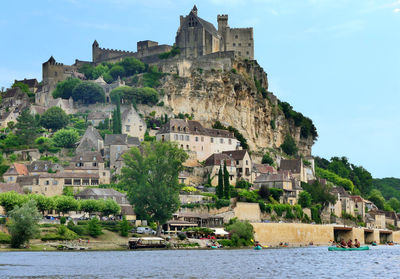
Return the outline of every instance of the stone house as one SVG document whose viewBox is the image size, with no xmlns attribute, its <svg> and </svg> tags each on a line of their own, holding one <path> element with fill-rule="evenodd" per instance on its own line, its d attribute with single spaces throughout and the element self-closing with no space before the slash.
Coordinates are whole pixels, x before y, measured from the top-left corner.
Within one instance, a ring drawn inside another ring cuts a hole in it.
<svg viewBox="0 0 400 279">
<path fill-rule="evenodd" d="M 20 194 L 24 194 L 23 188 L 17 183 L 0 183 L 0 193 L 9 192 L 13 191 Z"/>
<path fill-rule="evenodd" d="M 36 78 L 32 79 L 28 79 L 24 78 L 23 80 L 15 80 L 14 83 L 22 83 L 28 86 L 29 90 L 34 93 L 36 93 L 41 86 L 40 85 Z"/>
<path fill-rule="evenodd" d="M 99 78 L 93 81 L 90 81 L 100 86 L 104 90 L 106 98 L 106 103 L 111 103 L 110 94 L 112 90 L 118 87 L 126 85 L 125 84 L 125 83 L 123 80 L 122 82 L 119 76 L 118 79 L 110 84 L 109 84 L 106 82 L 104 80 L 102 76 L 99 77 Z"/>
<path fill-rule="evenodd" d="M 331 188 L 331 194 L 335 195 L 337 198 L 337 202 L 341 202 L 341 211 L 340 215 L 336 215 L 339 217 L 342 217 L 342 213 L 350 214 L 352 216 L 356 217 L 355 208 L 355 203 L 354 201 L 349 194 L 343 187 L 338 186 Z"/>
<path fill-rule="evenodd" d="M 122 130 L 122 134 L 125 134 L 131 137 L 135 137 L 139 138 L 140 142 L 144 140 L 144 135 L 147 129 L 146 122 L 141 118 L 137 112 L 133 107 L 134 106 L 130 106 L 121 114 Z"/>
<path fill-rule="evenodd" d="M 215 153 L 220 153 L 224 151 L 235 150 L 240 146 L 240 142 L 234 137 L 233 133 L 226 130 L 205 128 L 197 121 L 178 119 L 171 119 L 164 125 L 160 129 L 156 135 L 156 139 L 160 141 L 174 141 L 183 149 L 188 152 L 194 152 L 198 161 L 204 161 L 210 156 Z"/>
<path fill-rule="evenodd" d="M 79 153 L 74 157 L 70 161 L 70 166 L 64 168 L 64 171 L 70 173 L 96 173 L 98 176 L 100 184 L 110 184 L 110 171 L 107 169 L 105 169 L 105 164 L 102 156 L 100 152 L 94 151 L 89 152 L 85 152 Z"/>
<path fill-rule="evenodd" d="M 136 220 L 136 216 L 133 209 L 128 200 L 126 194 L 121 193 L 113 189 L 107 188 L 87 188 L 75 195 L 75 198 L 79 200 L 91 199 L 98 200 L 102 199 L 106 200 L 110 199 L 115 201 L 121 208 L 120 216 L 126 215 L 127 220 Z"/>
<path fill-rule="evenodd" d="M 2 97 L 2 101 L 0 105 L 0 128 L 6 128 L 8 123 L 11 122 L 17 123 L 17 119 L 21 112 L 25 109 L 29 107 L 29 98 L 27 94 L 21 91 L 22 90 L 19 87 L 13 88 L 7 90 L 5 94 Z"/>
<path fill-rule="evenodd" d="M 104 148 L 104 143 L 103 139 L 97 130 L 93 126 L 89 126 L 80 140 L 78 146 L 75 153 L 79 153 L 91 151 L 97 151 L 101 152 Z"/>
<path fill-rule="evenodd" d="M 218 185 L 218 174 L 220 169 L 224 170 L 224 163 L 226 163 L 227 168 L 229 175 L 229 180 L 231 185 L 236 185 L 237 177 L 236 160 L 233 159 L 233 158 L 226 154 L 222 153 L 215 153 L 208 157 L 205 161 L 205 167 L 207 170 L 207 174 L 209 174 L 211 179 L 211 183 L 213 187 Z"/>
<path fill-rule="evenodd" d="M 104 141 L 105 149 L 105 157 L 110 160 L 110 168 L 116 170 L 117 168 L 116 162 L 121 156 L 123 152 L 134 146 L 139 146 L 140 144 L 139 138 L 135 137 L 131 137 L 125 134 L 106 134 L 105 137 L 105 143 Z"/>
<path fill-rule="evenodd" d="M 297 179 L 302 182 L 308 182 L 307 177 L 306 169 L 304 167 L 303 161 L 300 157 L 299 159 L 292 159 L 286 160 L 288 159 L 282 159 L 280 162 L 279 170 L 284 171 L 290 171 L 293 177 Z"/>
<path fill-rule="evenodd" d="M 360 196 L 350 196 L 354 203 L 354 208 L 355 216 L 360 215 L 364 221 L 365 217 L 366 205 L 364 199 Z"/>
<path fill-rule="evenodd" d="M 229 151 L 224 151 L 221 153 L 228 155 L 231 159 L 236 161 L 236 169 L 237 173 L 236 174 L 237 180 L 243 179 L 250 182 L 251 181 L 252 169 L 252 162 L 249 153 L 245 150 L 231 150 Z"/>
<path fill-rule="evenodd" d="M 367 226 L 368 228 L 379 229 L 385 229 L 386 227 L 386 219 L 385 212 L 383 211 L 377 210 L 375 211 L 369 211 L 367 215 L 366 222 L 367 220 Z"/>
<path fill-rule="evenodd" d="M 87 118 L 87 121 L 92 123 L 92 126 L 95 127 L 97 126 L 101 123 L 103 123 L 107 120 L 111 119 L 111 115 L 109 113 L 98 111 L 93 111 L 91 112 L 90 112 Z"/>
<path fill-rule="evenodd" d="M 86 188 L 90 186 L 99 186 L 99 174 L 88 171 L 84 172 L 68 172 L 50 173 L 46 173 L 38 175 L 33 175 L 18 177 L 17 182 L 26 190 L 31 193 L 42 194 L 48 196 L 62 195 L 64 187 L 73 187 L 73 191 L 77 192 Z"/>
<path fill-rule="evenodd" d="M 398 218 L 396 213 L 392 211 L 384 211 L 385 215 L 385 223 L 387 228 L 391 228 L 390 227 L 394 228 L 398 228 Z"/>
<path fill-rule="evenodd" d="M 47 173 L 52 172 L 59 172 L 63 170 L 62 166 L 56 163 L 54 163 L 50 161 L 44 161 L 38 160 L 30 163 L 27 167 L 30 176 L 31 175 L 35 175 Z"/>
<path fill-rule="evenodd" d="M 267 164 L 260 164 L 252 163 L 252 170 L 251 181 L 249 182 L 253 183 L 256 178 L 262 174 L 269 174 L 269 173 L 273 174 L 277 173 L 277 171 L 274 167 Z"/>
<path fill-rule="evenodd" d="M 288 203 L 292 205 L 297 203 L 298 196 L 302 189 L 297 183 L 295 178 L 292 177 L 290 172 L 286 171 L 281 171 L 275 174 L 273 173 L 262 174 L 254 180 L 254 189 L 261 189 L 261 187 L 276 188 L 283 190 L 283 194 L 280 201 L 282 203 Z"/>
<path fill-rule="evenodd" d="M 3 174 L 3 178 L 6 183 L 16 183 L 18 177 L 22 176 L 26 176 L 29 175 L 29 172 L 27 167 L 23 164 L 17 163 L 13 163 L 5 173 Z"/>
</svg>

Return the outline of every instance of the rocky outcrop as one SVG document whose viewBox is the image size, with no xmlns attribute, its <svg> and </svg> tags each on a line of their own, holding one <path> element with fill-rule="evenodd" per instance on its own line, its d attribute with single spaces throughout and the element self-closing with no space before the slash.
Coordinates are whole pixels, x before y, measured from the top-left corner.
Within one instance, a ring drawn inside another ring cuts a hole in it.
<svg viewBox="0 0 400 279">
<path fill-rule="evenodd" d="M 161 81 L 160 91 L 164 93 L 164 104 L 170 107 L 175 115 L 181 113 L 192 115 L 194 120 L 198 120 L 207 127 L 218 121 L 227 126 L 231 125 L 239 130 L 245 137 L 252 151 L 261 153 L 265 148 L 272 148 L 277 149 L 283 142 L 286 135 L 290 134 L 294 139 L 299 149 L 299 153 L 305 156 L 310 156 L 313 141 L 311 137 L 305 139 L 300 137 L 300 127 L 296 127 L 292 120 L 288 120 L 278 106 L 278 100 L 272 93 L 268 92 L 268 82 L 266 74 L 256 61 L 229 60 L 231 68 L 227 70 L 227 63 L 223 63 L 220 68 L 201 68 L 194 62 L 189 62 L 185 60 L 185 70 L 177 73 L 164 76 Z M 260 87 L 265 88 L 264 97 L 260 91 Z M 258 90 L 255 80 L 259 81 Z M 182 68 L 181 65 L 176 65 L 177 69 Z"/>
</svg>

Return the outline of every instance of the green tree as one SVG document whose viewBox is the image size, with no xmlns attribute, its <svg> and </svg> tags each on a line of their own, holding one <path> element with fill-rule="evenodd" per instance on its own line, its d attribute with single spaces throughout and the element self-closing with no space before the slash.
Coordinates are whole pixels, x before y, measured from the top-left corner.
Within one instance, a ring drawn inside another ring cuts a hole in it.
<svg viewBox="0 0 400 279">
<path fill-rule="evenodd" d="M 324 207 L 328 205 L 330 203 L 335 204 L 336 201 L 336 197 L 331 194 L 330 193 L 330 188 L 327 186 L 322 185 L 322 184 L 317 181 L 315 181 L 312 185 L 305 183 L 302 182 L 301 187 L 310 194 L 312 198 L 312 202 L 315 204 L 320 204 Z"/>
<path fill-rule="evenodd" d="M 303 208 L 307 208 L 311 206 L 312 202 L 312 198 L 311 194 L 306 191 L 302 191 L 299 195 L 298 204 L 300 204 Z"/>
<path fill-rule="evenodd" d="M 92 74 L 92 79 L 96 79 L 103 75 L 109 71 L 109 68 L 107 66 L 100 64 L 98 65 L 93 69 Z"/>
<path fill-rule="evenodd" d="M 133 57 L 129 57 L 124 59 L 119 63 L 123 68 L 126 76 L 130 76 L 135 74 L 144 72 L 145 68 L 145 64 L 139 60 Z"/>
<path fill-rule="evenodd" d="M 280 147 L 284 153 L 285 152 L 288 155 L 293 156 L 297 154 L 298 150 L 298 149 L 294 140 L 290 135 L 286 135 L 284 141 Z"/>
<path fill-rule="evenodd" d="M 67 115 L 61 108 L 55 106 L 50 108 L 42 115 L 40 119 L 40 123 L 43 127 L 47 129 L 58 130 L 67 126 L 69 119 Z"/>
<path fill-rule="evenodd" d="M 21 91 L 25 93 L 29 96 L 33 96 L 35 94 L 29 90 L 29 86 L 26 84 L 22 82 L 15 82 L 12 86 L 12 88 L 17 88 L 17 87 L 21 89 Z"/>
<path fill-rule="evenodd" d="M 22 245 L 29 242 L 39 231 L 38 224 L 41 218 L 41 216 L 36 207 L 36 204 L 34 200 L 30 200 L 26 203 L 25 203 L 20 207 L 16 205 L 16 208 L 9 212 L 10 222 L 8 228 L 11 235 L 11 246 L 14 248 L 18 248 Z"/>
<path fill-rule="evenodd" d="M 80 79 L 76 78 L 72 78 L 70 77 L 65 80 L 58 83 L 57 84 L 56 88 L 53 92 L 52 94 L 54 98 L 56 98 L 69 99 L 72 95 L 73 89 L 78 85 L 82 83 L 82 82 Z"/>
<path fill-rule="evenodd" d="M 91 64 L 86 64 L 82 65 L 79 69 L 79 72 L 84 74 L 87 80 L 88 79 L 92 79 L 92 74 L 94 70 L 94 66 Z"/>
<path fill-rule="evenodd" d="M 224 163 L 224 177 L 223 181 L 224 187 L 223 185 L 224 193 L 224 199 L 230 200 L 230 181 L 229 183 L 230 176 L 228 170 L 227 171 L 226 160 Z"/>
<path fill-rule="evenodd" d="M 109 73 L 113 78 L 115 81 L 118 77 L 122 77 L 125 76 L 125 71 L 123 67 L 119 65 L 115 65 L 110 69 Z"/>
<path fill-rule="evenodd" d="M 0 193 L 0 205 L 4 208 L 6 212 L 10 212 L 12 210 L 17 206 L 21 207 L 23 204 L 27 202 L 28 198 L 28 196 L 19 194 L 14 191 L 9 191 L 11 192 L 6 192 Z"/>
<path fill-rule="evenodd" d="M 230 233 L 232 242 L 233 242 L 235 246 L 239 247 L 240 246 L 248 246 L 252 244 L 252 241 L 254 237 L 254 230 L 252 225 L 247 221 L 239 221 L 235 219 L 231 219 L 230 223 L 226 228 L 229 233 Z"/>
<path fill-rule="evenodd" d="M 80 210 L 85 212 L 89 214 L 90 217 L 94 212 L 101 212 L 103 207 L 103 204 L 101 200 L 97 200 L 90 199 L 86 200 L 81 200 L 80 203 Z"/>
<path fill-rule="evenodd" d="M 120 231 L 120 235 L 124 237 L 127 237 L 128 235 L 129 229 L 130 227 L 125 215 L 124 214 L 122 222 L 120 222 L 119 227 Z"/>
<path fill-rule="evenodd" d="M 36 194 L 32 194 L 31 196 L 30 194 L 30 198 L 35 200 L 37 209 L 44 215 L 45 213 L 45 211 L 50 211 L 54 209 L 55 209 L 55 202 L 53 198 L 51 197 L 47 197 L 43 195 Z"/>
<path fill-rule="evenodd" d="M 37 135 L 37 124 L 34 118 L 31 114 L 29 110 L 30 109 L 26 109 L 21 112 L 17 119 L 18 123 L 16 125 L 16 133 L 18 136 L 18 142 L 23 145 L 28 145 L 33 143 Z"/>
<path fill-rule="evenodd" d="M 400 210 L 400 202 L 397 198 L 393 197 L 388 201 L 388 203 L 395 212 L 399 212 Z"/>
<path fill-rule="evenodd" d="M 142 143 L 141 148 L 133 147 L 123 156 L 126 167 L 122 168 L 121 182 L 127 187 L 129 200 L 134 206 L 135 212 L 140 218 L 155 222 L 158 228 L 156 233 L 160 234 L 161 230 L 161 225 L 172 218 L 172 214 L 179 208 L 179 192 L 181 187 L 178 180 L 179 173 L 183 168 L 182 164 L 188 157 L 185 151 L 177 147 L 176 143 L 168 142 L 157 142 L 146 142 Z"/>
<path fill-rule="evenodd" d="M 52 139 L 53 139 L 55 145 L 59 147 L 69 148 L 74 147 L 75 143 L 79 140 L 79 135 L 77 131 L 73 130 L 71 130 L 61 129 L 54 134 Z"/>
<path fill-rule="evenodd" d="M 369 200 L 375 204 L 379 209 L 384 210 L 385 202 L 385 200 L 382 195 L 380 191 L 376 189 L 373 189 L 370 193 L 368 200 Z"/>
<path fill-rule="evenodd" d="M 107 199 L 106 201 L 102 200 L 101 211 L 103 216 L 115 215 L 119 213 L 121 209 L 117 202 L 111 199 Z"/>
<path fill-rule="evenodd" d="M 72 98 L 76 101 L 82 102 L 84 104 L 93 104 L 98 102 L 100 103 L 104 103 L 105 101 L 105 94 L 103 89 L 98 85 L 92 82 L 84 81 L 86 82 L 82 82 L 75 87 L 74 88 L 72 92 Z"/>
<path fill-rule="evenodd" d="M 112 121 L 113 125 L 113 133 L 116 134 L 122 134 L 122 123 L 121 116 L 120 105 L 120 101 L 116 102 L 116 108 L 113 112 L 113 117 Z"/>
<path fill-rule="evenodd" d="M 88 234 L 91 236 L 96 238 L 97 237 L 102 234 L 102 229 L 99 220 L 98 221 L 97 217 L 93 217 L 88 223 Z"/>
<path fill-rule="evenodd" d="M 216 188 L 216 194 L 219 199 L 222 199 L 224 197 L 224 193 L 223 176 L 222 167 L 219 168 L 218 177 L 218 184 Z"/>
<path fill-rule="evenodd" d="M 56 196 L 55 199 L 55 209 L 59 212 L 63 214 L 67 213 L 71 211 L 77 211 L 79 208 L 79 202 L 72 197 L 68 196 Z"/>
<path fill-rule="evenodd" d="M 262 164 L 274 165 L 273 164 L 274 162 L 270 155 L 267 153 L 263 155 L 262 160 Z"/>
</svg>

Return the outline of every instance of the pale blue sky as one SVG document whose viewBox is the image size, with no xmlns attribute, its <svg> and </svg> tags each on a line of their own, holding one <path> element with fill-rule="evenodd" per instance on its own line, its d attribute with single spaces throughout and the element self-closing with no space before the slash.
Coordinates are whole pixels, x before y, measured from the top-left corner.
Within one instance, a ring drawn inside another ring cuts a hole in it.
<svg viewBox="0 0 400 279">
<path fill-rule="evenodd" d="M 0 12 L 0 86 L 10 87 L 14 79 L 37 77 L 41 81 L 41 64 L 53 55 L 57 61 L 71 65 L 76 58 L 83 60 L 91 60 L 91 45 L 96 38 L 101 47 L 129 50 L 136 50 L 136 41 L 149 39 L 172 45 L 179 23 L 179 15 L 186 15 L 196 3 L 200 16 L 216 25 L 216 14 L 229 14 L 230 27 L 254 27 L 255 47 L 255 57 L 268 74 L 271 91 L 284 101 L 288 101 L 295 109 L 312 118 L 318 130 L 319 138 L 313 149 L 313 154 L 329 158 L 333 156 L 347 156 L 353 163 L 364 166 L 376 177 L 400 176 L 398 156 L 400 152 L 400 120 L 397 107 L 400 101 L 400 0 L 394 0 L 246 0 L 207 0 L 194 2 L 179 0 L 152 1 L 124 0 L 53 0 L 21 1 L 2 1 Z"/>
</svg>

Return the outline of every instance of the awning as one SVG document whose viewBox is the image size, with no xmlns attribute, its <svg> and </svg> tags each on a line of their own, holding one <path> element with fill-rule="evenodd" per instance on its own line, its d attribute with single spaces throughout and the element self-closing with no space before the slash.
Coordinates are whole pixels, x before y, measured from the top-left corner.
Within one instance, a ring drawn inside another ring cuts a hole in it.
<svg viewBox="0 0 400 279">
<path fill-rule="evenodd" d="M 225 229 L 219 228 L 212 228 L 213 232 L 214 230 L 215 235 L 228 235 L 229 233 L 224 230 Z"/>
</svg>

